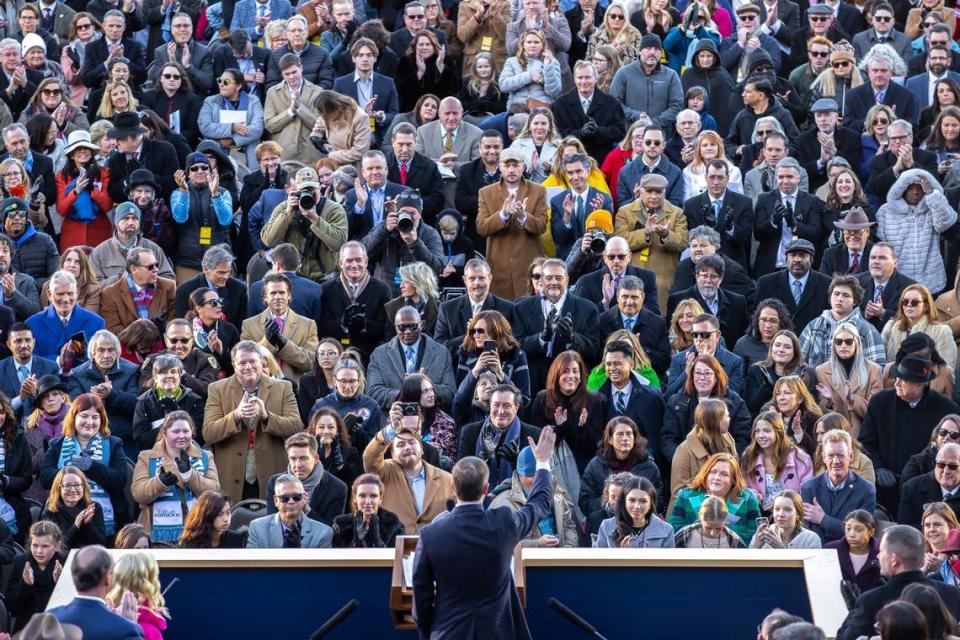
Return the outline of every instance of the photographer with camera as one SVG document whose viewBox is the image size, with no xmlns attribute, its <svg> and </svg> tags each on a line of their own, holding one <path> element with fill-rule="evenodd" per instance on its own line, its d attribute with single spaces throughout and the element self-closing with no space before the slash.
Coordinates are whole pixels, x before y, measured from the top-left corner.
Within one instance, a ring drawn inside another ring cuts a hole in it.
<svg viewBox="0 0 960 640">
<path fill-rule="evenodd" d="M 408 189 L 384 205 L 386 217 L 368 233 L 361 241 L 367 251 L 373 271 L 373 277 L 392 285 L 393 297 L 399 294 L 400 279 L 399 269 L 402 264 L 419 261 L 426 264 L 438 274 L 443 270 L 446 260 L 440 235 L 435 229 L 422 222 L 423 202 L 419 190 Z"/>
<path fill-rule="evenodd" d="M 294 244 L 302 257 L 301 274 L 317 281 L 336 269 L 338 251 L 347 238 L 348 226 L 346 214 L 341 205 L 320 195 L 321 184 L 314 168 L 306 167 L 298 171 L 293 183 L 293 188 L 288 190 L 287 200 L 276 207 L 261 232 L 261 238 L 265 246 L 274 247 L 282 243 Z"/>
</svg>

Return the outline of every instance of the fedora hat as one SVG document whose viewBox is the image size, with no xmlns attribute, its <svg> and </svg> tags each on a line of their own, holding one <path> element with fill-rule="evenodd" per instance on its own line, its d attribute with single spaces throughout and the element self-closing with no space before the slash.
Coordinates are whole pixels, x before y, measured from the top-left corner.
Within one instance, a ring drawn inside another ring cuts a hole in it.
<svg viewBox="0 0 960 640">
<path fill-rule="evenodd" d="M 931 360 L 913 352 L 905 356 L 895 368 L 892 377 L 909 382 L 930 382 L 934 377 L 933 368 L 933 364 Z"/>
<path fill-rule="evenodd" d="M 85 148 L 93 152 L 94 154 L 100 151 L 99 146 L 93 143 L 89 132 L 85 130 L 78 129 L 70 133 L 67 141 L 67 145 L 64 150 L 64 154 L 68 156 L 74 151 L 81 148 Z"/>
<path fill-rule="evenodd" d="M 115 116 L 113 122 L 113 126 L 108 132 L 109 138 L 119 138 L 129 136 L 139 135 L 147 133 L 147 129 L 141 126 L 139 116 L 137 112 L 122 112 Z"/>
<path fill-rule="evenodd" d="M 857 230 L 868 229 L 876 224 L 876 223 L 869 220 L 864 210 L 860 207 L 854 207 L 848 211 L 847 215 L 843 218 L 834 222 L 835 227 L 842 230 Z"/>
<path fill-rule="evenodd" d="M 36 393 L 36 397 L 38 400 L 47 393 L 54 390 L 59 390 L 65 393 L 67 392 L 67 387 L 60 379 L 60 375 L 48 374 L 40 377 L 37 382 Z"/>
<path fill-rule="evenodd" d="M 15 640 L 82 640 L 83 636 L 82 630 L 78 626 L 71 624 L 62 624 L 53 614 L 42 612 L 33 615 L 25 627 L 15 636 Z"/>
</svg>

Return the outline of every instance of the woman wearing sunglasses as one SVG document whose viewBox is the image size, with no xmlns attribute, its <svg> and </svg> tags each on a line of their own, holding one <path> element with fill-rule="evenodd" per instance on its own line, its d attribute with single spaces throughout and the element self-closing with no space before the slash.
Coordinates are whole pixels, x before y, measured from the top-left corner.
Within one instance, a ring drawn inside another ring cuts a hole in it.
<svg viewBox="0 0 960 640">
<path fill-rule="evenodd" d="M 901 482 L 905 483 L 912 478 L 921 475 L 932 472 L 934 469 L 937 452 L 941 446 L 949 443 L 960 444 L 960 414 L 946 414 L 932 430 L 929 445 L 921 451 L 911 456 L 904 467 L 901 477 Z"/>
<path fill-rule="evenodd" d="M 882 390 L 882 368 L 865 357 L 862 348 L 860 335 L 855 326 L 849 323 L 840 323 L 834 331 L 830 359 L 816 368 L 816 388 L 819 395 L 819 406 L 826 412 L 834 411 L 844 416 L 851 425 L 851 435 L 856 438 L 870 398 L 876 392 Z"/>
<path fill-rule="evenodd" d="M 202 99 L 195 89 L 185 68 L 176 61 L 168 61 L 161 67 L 156 88 L 145 92 L 141 104 L 146 108 L 150 108 L 158 114 L 166 114 L 167 124 L 175 131 L 183 135 L 190 147 L 195 147 L 199 139 L 198 122 Z"/>
<path fill-rule="evenodd" d="M 957 348 L 950 326 L 938 320 L 938 314 L 932 295 L 926 287 L 920 284 L 911 284 L 901 292 L 899 306 L 896 315 L 887 322 L 881 334 L 885 347 L 888 361 L 892 361 L 907 336 L 916 333 L 924 333 L 932 338 L 938 352 L 950 370 L 954 369 L 957 363 Z"/>
<path fill-rule="evenodd" d="M 222 315 L 223 301 L 217 292 L 205 287 L 200 287 L 189 295 L 191 308 L 186 315 L 186 319 L 192 323 L 194 339 L 196 347 L 213 355 L 227 376 L 232 375 L 233 369 L 230 354 L 234 345 L 240 341 L 240 334 L 237 328 L 224 320 Z"/>
<path fill-rule="evenodd" d="M 217 80 L 218 94 L 206 97 L 199 111 L 199 130 L 203 137 L 218 141 L 223 149 L 252 169 L 258 166 L 256 151 L 257 144 L 263 134 L 263 108 L 259 99 L 255 93 L 249 92 L 242 72 L 234 67 L 223 71 Z M 246 115 L 242 122 L 237 116 L 242 113 Z M 229 112 L 235 112 L 232 117 Z"/>
<path fill-rule="evenodd" d="M 863 74 L 855 72 L 856 56 L 854 47 L 847 40 L 842 40 L 832 46 L 830 57 L 830 68 L 824 70 L 811 85 L 811 104 L 817 100 L 826 97 L 834 99 L 839 107 L 839 116 L 842 120 L 845 108 L 845 100 L 850 91 L 864 83 Z"/>
</svg>

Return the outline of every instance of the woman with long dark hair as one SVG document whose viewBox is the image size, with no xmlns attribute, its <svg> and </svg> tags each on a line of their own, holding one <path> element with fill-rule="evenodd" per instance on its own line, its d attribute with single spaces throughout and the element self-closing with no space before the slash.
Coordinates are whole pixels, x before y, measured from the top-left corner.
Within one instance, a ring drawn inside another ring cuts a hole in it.
<svg viewBox="0 0 960 640">
<path fill-rule="evenodd" d="M 24 541 L 31 521 L 30 512 L 22 494 L 32 485 L 33 468 L 30 448 L 25 436 L 19 429 L 16 414 L 12 408 L 10 401 L 5 395 L 0 394 L 0 517 L 18 541 Z"/>
<path fill-rule="evenodd" d="M 457 451 L 457 442 L 458 432 L 457 427 L 452 417 L 437 406 L 436 395 L 433 384 L 429 377 L 423 374 L 409 374 L 405 378 L 401 386 L 397 400 L 401 402 L 419 403 L 422 418 L 421 430 L 424 437 L 429 436 L 430 441 L 438 447 L 451 460 L 455 459 Z"/>
<path fill-rule="evenodd" d="M 748 367 L 745 386 L 745 400 L 752 414 L 756 415 L 766 403 L 772 399 L 775 383 L 782 377 L 788 375 L 797 375 L 806 380 L 812 380 L 812 371 L 808 370 L 803 360 L 799 339 L 793 331 L 786 329 L 777 332 L 770 344 L 767 358 Z"/>
<path fill-rule="evenodd" d="M 394 548 L 396 536 L 405 534 L 404 526 L 396 514 L 382 507 L 384 484 L 377 474 L 368 473 L 357 477 L 352 484 L 350 498 L 351 512 L 337 516 L 333 522 L 333 548 Z"/>
<path fill-rule="evenodd" d="M 141 101 L 143 107 L 151 109 L 163 118 L 170 127 L 180 133 L 192 148 L 197 144 L 200 134 L 198 122 L 202 100 L 201 96 L 196 92 L 187 72 L 181 64 L 175 61 L 168 61 L 161 66 L 156 88 L 145 92 Z"/>
<path fill-rule="evenodd" d="M 454 359 L 456 368 L 455 379 L 458 386 L 453 402 L 454 405 L 468 405 L 472 400 L 479 375 L 486 370 L 492 371 L 497 377 L 498 383 L 508 382 L 519 390 L 525 406 L 530 399 L 530 381 L 526 355 L 519 342 L 514 336 L 510 324 L 502 314 L 496 311 L 481 311 L 469 320 L 466 333 Z"/>
<path fill-rule="evenodd" d="M 333 391 L 334 385 L 333 368 L 343 351 L 343 347 L 339 340 L 327 337 L 319 341 L 316 352 L 316 359 L 313 371 L 300 377 L 297 393 L 297 398 L 303 423 L 307 424 L 309 417 L 308 413 L 316 400 L 327 395 Z"/>
<path fill-rule="evenodd" d="M 960 159 L 960 106 L 948 106 L 943 108 L 933 123 L 930 133 L 921 145 L 921 148 L 937 154 L 938 168 L 938 178 L 942 180 L 955 160 Z"/>
<path fill-rule="evenodd" d="M 396 79 L 401 112 L 412 108 L 421 94 L 432 93 L 442 98 L 456 94 L 460 86 L 458 71 L 452 58 L 447 54 L 446 46 L 440 44 L 435 34 L 429 30 L 424 30 L 414 35 L 406 52 L 399 60 Z"/>
<path fill-rule="evenodd" d="M 627 548 L 674 548 L 674 530 L 669 524 L 656 515 L 657 493 L 652 483 L 644 477 L 633 477 L 622 486 L 614 512 L 614 517 L 603 520 L 598 531 L 595 547 L 602 548 L 610 547 Z"/>
<path fill-rule="evenodd" d="M 768 297 L 757 304 L 750 322 L 748 332 L 736 342 L 733 351 L 744 360 L 745 367 L 749 368 L 756 363 L 763 361 L 768 357 L 770 350 L 770 345 L 780 330 L 794 330 L 791 313 L 784 303 L 778 299 Z"/>
<path fill-rule="evenodd" d="M 224 493 L 212 490 L 203 492 L 198 498 L 184 521 L 182 533 L 179 542 L 181 548 L 207 549 L 226 548 L 244 548 L 244 535 L 230 530 L 231 512 L 230 497 Z"/>
<path fill-rule="evenodd" d="M 57 210 L 63 218 L 60 243 L 61 253 L 75 246 L 95 247 L 112 237 L 113 225 L 109 215 L 114 205 L 108 192 L 109 172 L 96 164 L 95 155 L 100 149 L 90 141 L 89 133 L 85 131 L 75 131 L 69 135 L 68 143 L 64 151 L 66 161 L 62 170 L 56 174 Z"/>
<path fill-rule="evenodd" d="M 879 550 L 879 542 L 876 538 L 876 520 L 869 511 L 858 509 L 849 513 L 844 519 L 844 538 L 826 543 L 822 548 L 829 549 L 836 549 L 840 565 L 842 578 L 848 587 L 854 587 L 861 593 L 881 585 L 881 574 L 878 560 Z"/>
<path fill-rule="evenodd" d="M 960 106 L 960 84 L 953 77 L 945 77 L 936 81 L 933 101 L 921 111 L 915 140 L 926 140 L 932 132 L 933 125 L 945 107 Z"/>
<path fill-rule="evenodd" d="M 314 412 L 308 424 L 307 432 L 316 437 L 318 446 L 318 454 L 324 470 L 332 474 L 349 486 L 363 471 L 361 455 L 356 447 L 352 445 L 351 431 L 338 411 L 331 407 L 323 407 Z"/>
<path fill-rule="evenodd" d="M 35 113 L 44 113 L 53 117 L 58 129 L 58 137 L 64 139 L 72 132 L 78 130 L 88 131 L 90 125 L 82 110 L 70 104 L 65 86 L 60 79 L 51 77 L 43 80 L 39 83 L 28 106 L 24 111 L 21 117 L 25 120 Z"/>
<path fill-rule="evenodd" d="M 186 315 L 186 319 L 192 323 L 196 347 L 213 355 L 227 375 L 232 375 L 233 369 L 230 355 L 233 347 L 240 341 L 240 334 L 238 329 L 228 322 L 221 320 L 221 313 L 223 302 L 219 295 L 213 290 L 206 287 L 200 287 L 192 292 L 189 297 L 191 309 Z"/>
<path fill-rule="evenodd" d="M 828 170 L 830 174 L 827 185 L 827 194 L 825 212 L 822 228 L 829 230 L 827 238 L 827 245 L 832 246 L 843 243 L 843 231 L 834 224 L 844 220 L 852 210 L 860 208 L 870 222 L 876 222 L 876 214 L 874 209 L 869 203 L 868 198 L 861 185 L 860 179 L 852 168 L 842 167 L 835 169 L 831 166 Z M 870 232 L 875 235 L 875 226 Z"/>
</svg>

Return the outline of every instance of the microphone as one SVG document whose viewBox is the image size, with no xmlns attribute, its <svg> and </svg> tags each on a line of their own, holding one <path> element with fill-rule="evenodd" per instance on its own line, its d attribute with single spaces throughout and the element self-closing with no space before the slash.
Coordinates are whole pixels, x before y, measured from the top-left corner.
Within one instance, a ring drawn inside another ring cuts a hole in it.
<svg viewBox="0 0 960 640">
<path fill-rule="evenodd" d="M 326 635 L 336 627 L 358 607 L 359 603 L 357 599 L 352 599 L 338 611 L 310 636 L 310 640 L 318 640 Z"/>
<path fill-rule="evenodd" d="M 586 633 L 599 640 L 606 640 L 606 638 L 601 634 L 588 622 L 555 598 L 551 597 L 547 599 L 547 604 L 561 615 L 580 628 Z"/>
</svg>

